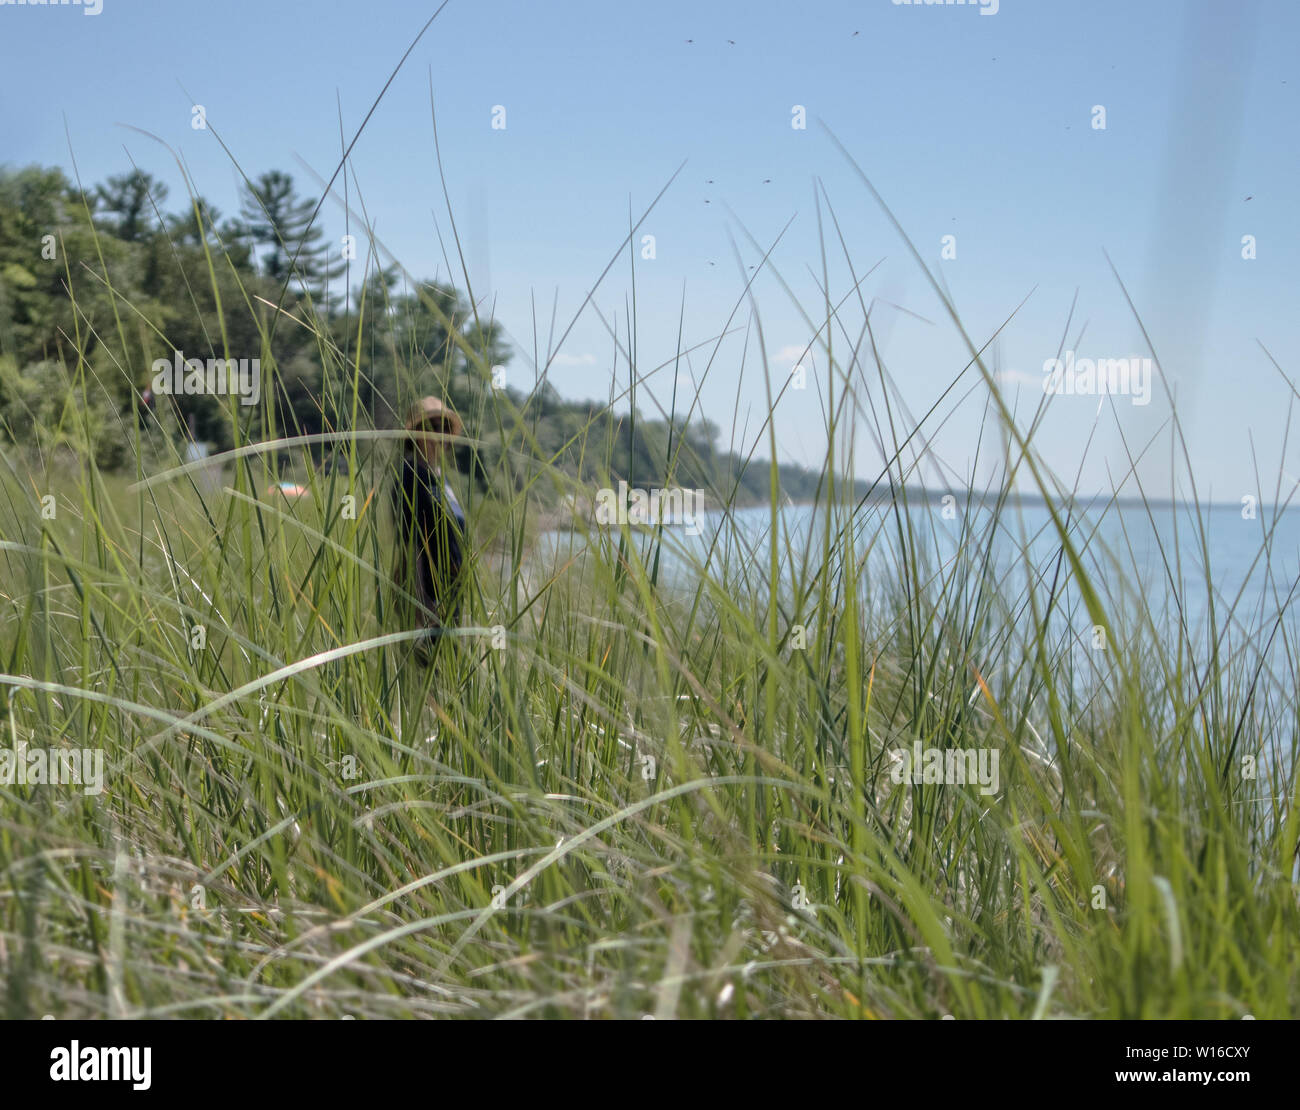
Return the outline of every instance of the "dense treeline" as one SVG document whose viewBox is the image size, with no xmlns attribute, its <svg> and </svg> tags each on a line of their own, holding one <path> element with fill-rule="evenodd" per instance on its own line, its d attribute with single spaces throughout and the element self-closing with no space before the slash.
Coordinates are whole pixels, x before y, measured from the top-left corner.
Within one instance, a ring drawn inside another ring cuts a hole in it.
<svg viewBox="0 0 1300 1110">
<path fill-rule="evenodd" d="M 239 213 L 228 217 L 200 196 L 169 212 L 166 185 L 137 169 L 84 191 L 57 168 L 0 169 L 0 440 L 49 452 L 60 447 L 92 452 L 104 469 L 132 466 L 137 433 L 145 459 L 171 457 L 189 437 L 222 450 L 238 440 L 398 426 L 409 401 L 425 392 L 445 395 L 466 419 L 468 434 L 482 442 L 473 468 L 478 475 L 507 474 L 517 487 L 526 471 L 507 458 L 522 454 L 588 480 L 611 476 L 644 486 L 674 484 L 726 491 L 739 480 L 741 502 L 767 498 L 769 471 L 717 448 L 717 427 L 703 418 L 675 422 L 613 413 L 606 403 L 563 401 L 547 383 L 493 389 L 492 368 L 506 368 L 511 355 L 497 322 L 478 317 L 465 296 L 444 281 L 410 283 L 396 268 L 379 266 L 358 228 L 350 239 L 326 235 L 315 199 L 297 195 L 291 176 L 273 170 L 244 185 Z M 180 350 L 186 358 L 259 360 L 263 393 L 257 405 L 243 406 L 230 397 L 151 393 L 152 366 Z M 818 476 L 798 466 L 780 467 L 782 493 L 798 501 L 813 496 Z"/>
</svg>

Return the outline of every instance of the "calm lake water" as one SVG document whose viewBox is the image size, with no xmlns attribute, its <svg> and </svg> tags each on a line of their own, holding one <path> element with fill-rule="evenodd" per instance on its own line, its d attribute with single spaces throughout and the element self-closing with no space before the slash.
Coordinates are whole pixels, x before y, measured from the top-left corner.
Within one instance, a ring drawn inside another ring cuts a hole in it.
<svg viewBox="0 0 1300 1110">
<path fill-rule="evenodd" d="M 1165 504 L 1149 509 L 1128 503 L 1084 510 L 1071 522 L 1070 534 L 1088 574 L 1110 611 L 1142 605 L 1158 623 L 1176 627 L 1175 592 L 1182 601 L 1182 618 L 1194 636 L 1205 632 L 1211 595 L 1219 627 L 1228 624 L 1233 636 L 1271 628 L 1279 614 L 1293 630 L 1300 592 L 1287 598 L 1300 576 L 1300 508 L 1279 511 L 1262 505 L 1250 519 L 1239 504 L 1203 509 L 1199 526 L 1192 508 Z M 951 573 L 956 561 L 989 558 L 993 577 L 1009 592 L 1023 596 L 1031 579 L 1045 598 L 1061 558 L 1061 544 L 1046 507 L 1038 503 L 1012 503 L 1004 507 L 990 546 L 991 509 L 931 502 L 911 505 L 904 517 L 924 554 L 929 573 Z M 686 585 L 705 566 L 714 577 L 742 587 L 764 588 L 767 579 L 771 517 L 766 507 L 733 512 L 729 521 L 719 512 L 701 513 L 695 527 L 668 525 L 660 577 Z M 861 513 L 857 549 L 866 554 L 866 588 L 899 578 L 897 524 L 892 508 L 882 503 Z M 781 574 L 785 586 L 800 578 L 809 537 L 813 544 L 807 563 L 818 566 L 823 524 L 811 506 L 790 506 L 777 513 Z M 580 558 L 586 541 L 581 533 L 562 531 L 545 536 L 541 557 Z M 1077 590 L 1067 589 L 1066 600 L 1078 601 Z M 1067 562 L 1059 572 L 1068 577 Z"/>
</svg>

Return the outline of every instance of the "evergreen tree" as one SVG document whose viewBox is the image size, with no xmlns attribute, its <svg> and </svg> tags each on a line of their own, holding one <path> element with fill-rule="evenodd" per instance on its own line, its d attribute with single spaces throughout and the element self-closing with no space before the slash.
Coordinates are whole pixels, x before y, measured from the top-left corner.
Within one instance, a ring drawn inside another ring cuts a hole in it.
<svg viewBox="0 0 1300 1110">
<path fill-rule="evenodd" d="M 156 216 L 155 207 L 160 209 L 169 191 L 167 186 L 145 171 L 133 170 L 129 173 L 110 177 L 105 185 L 97 186 L 95 193 L 97 208 L 113 215 L 112 230 L 117 238 L 127 242 L 139 242 L 147 238 Z"/>
<path fill-rule="evenodd" d="M 341 260 L 332 262 L 323 242 L 324 234 L 320 226 L 311 220 L 317 202 L 310 198 L 298 199 L 291 176 L 276 169 L 262 174 L 252 186 L 243 185 L 239 228 L 250 243 L 267 248 L 261 264 L 264 274 L 278 283 L 284 283 L 292 271 L 313 296 L 321 296 L 329 282 L 345 270 Z"/>
</svg>

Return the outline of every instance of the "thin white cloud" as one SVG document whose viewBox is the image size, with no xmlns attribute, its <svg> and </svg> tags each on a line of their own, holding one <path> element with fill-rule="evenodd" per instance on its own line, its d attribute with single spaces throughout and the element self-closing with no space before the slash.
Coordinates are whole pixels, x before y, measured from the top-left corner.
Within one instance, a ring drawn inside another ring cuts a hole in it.
<svg viewBox="0 0 1300 1110">
<path fill-rule="evenodd" d="M 566 367 L 594 366 L 598 361 L 593 354 L 587 353 L 576 356 L 565 354 L 556 354 L 551 361 L 551 366 Z"/>
<path fill-rule="evenodd" d="M 775 355 L 775 360 L 779 363 L 783 363 L 792 367 L 806 357 L 811 359 L 813 352 L 804 345 L 796 344 L 788 344 L 779 349 Z"/>
</svg>

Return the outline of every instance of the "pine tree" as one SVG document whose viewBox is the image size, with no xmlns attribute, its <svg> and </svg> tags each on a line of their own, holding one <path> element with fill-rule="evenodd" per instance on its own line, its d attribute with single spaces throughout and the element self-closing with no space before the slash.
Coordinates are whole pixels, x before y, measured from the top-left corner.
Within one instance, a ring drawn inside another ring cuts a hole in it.
<svg viewBox="0 0 1300 1110">
<path fill-rule="evenodd" d="M 297 199 L 291 175 L 274 170 L 261 175 L 252 186 L 244 184 L 240 212 L 242 234 L 253 244 L 268 248 L 261 263 L 265 275 L 282 284 L 293 273 L 314 296 L 321 296 L 330 281 L 341 274 L 344 268 L 341 262 L 331 263 L 323 243 L 323 230 L 311 220 L 317 202 L 309 198 Z"/>
<path fill-rule="evenodd" d="M 128 242 L 138 242 L 145 239 L 156 216 L 155 208 L 160 209 L 169 191 L 166 185 L 146 172 L 134 170 L 129 173 L 110 177 L 105 184 L 97 187 L 95 193 L 99 208 L 114 216 L 113 232 L 116 237 Z"/>
</svg>

